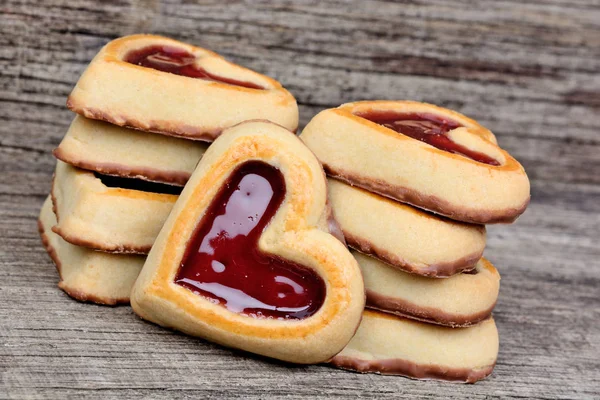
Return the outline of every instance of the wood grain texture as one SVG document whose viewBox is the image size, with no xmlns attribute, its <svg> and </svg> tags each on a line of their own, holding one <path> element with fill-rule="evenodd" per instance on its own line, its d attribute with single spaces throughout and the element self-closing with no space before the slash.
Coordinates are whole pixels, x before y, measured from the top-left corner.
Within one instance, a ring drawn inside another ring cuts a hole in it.
<svg viewBox="0 0 600 400">
<path fill-rule="evenodd" d="M 600 4 L 597 0 L 409 1 L 188 1 L 4 0 L 0 5 L 0 266 L 0 398 L 304 398 L 395 397 L 591 399 L 600 397 L 600 136 Z M 294 367 L 250 356 L 158 328 L 135 317 L 129 307 L 109 308 L 73 302 L 56 287 L 57 275 L 41 245 L 36 229 L 37 214 L 49 187 L 54 164 L 51 154 L 73 117 L 65 107 L 66 97 L 88 62 L 104 43 L 115 37 L 136 32 L 159 33 L 218 51 L 232 60 L 279 79 L 299 100 L 302 125 L 321 109 L 360 99 L 414 99 L 450 107 L 477 119 L 496 133 L 501 144 L 524 164 L 532 181 L 532 203 L 515 225 L 490 227 L 486 255 L 502 273 L 501 293 L 495 315 L 502 339 L 497 369 L 490 378 L 473 386 L 413 381 L 404 378 L 353 374 L 322 366 Z"/>
</svg>

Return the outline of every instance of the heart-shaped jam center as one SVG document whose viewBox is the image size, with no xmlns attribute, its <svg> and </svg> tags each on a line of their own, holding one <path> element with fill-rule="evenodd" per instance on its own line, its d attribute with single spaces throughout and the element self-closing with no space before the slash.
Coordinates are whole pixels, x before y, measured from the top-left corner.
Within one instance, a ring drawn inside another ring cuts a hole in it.
<svg viewBox="0 0 600 400">
<path fill-rule="evenodd" d="M 402 134 L 421 141 L 440 149 L 448 152 L 462 155 L 478 162 L 496 166 L 501 165 L 498 161 L 491 157 L 483 153 L 472 150 L 454 142 L 448 137 L 447 133 L 451 130 L 461 127 L 462 125 L 456 122 L 446 118 L 431 114 L 423 113 L 401 113 L 386 111 L 377 111 L 373 110 L 366 113 L 357 113 L 356 115 L 386 127 Z"/>
<path fill-rule="evenodd" d="M 216 75 L 207 71 L 196 64 L 196 57 L 185 50 L 176 47 L 163 45 L 154 45 L 131 51 L 124 57 L 124 61 L 133 64 L 161 71 L 183 76 L 224 83 L 232 85 L 255 89 L 264 89 L 263 87 L 251 82 L 237 80 Z"/>
<path fill-rule="evenodd" d="M 325 283 L 315 272 L 310 269 L 265 253 L 258 248 L 258 241 L 263 231 L 282 203 L 286 192 L 285 179 L 277 168 L 259 161 L 251 161 L 241 165 L 228 179 L 211 203 L 189 242 L 174 282 L 225 307 L 230 311 L 260 318 L 267 317 L 286 319 L 302 319 L 314 314 L 323 304 L 325 297 Z"/>
</svg>

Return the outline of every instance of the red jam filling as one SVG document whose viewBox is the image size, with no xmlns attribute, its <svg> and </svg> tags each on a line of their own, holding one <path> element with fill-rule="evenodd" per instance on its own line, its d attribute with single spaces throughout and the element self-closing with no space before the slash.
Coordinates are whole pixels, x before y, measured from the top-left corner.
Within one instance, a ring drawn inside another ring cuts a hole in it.
<svg viewBox="0 0 600 400">
<path fill-rule="evenodd" d="M 196 57 L 185 50 L 175 47 L 163 45 L 154 45 L 131 51 L 124 57 L 124 61 L 133 64 L 161 71 L 183 76 L 224 83 L 232 85 L 255 89 L 264 89 L 263 87 L 251 82 L 237 80 L 223 77 L 210 73 L 199 66 L 195 65 Z"/>
<path fill-rule="evenodd" d="M 191 238 L 174 282 L 225 307 L 230 311 L 258 318 L 298 319 L 309 317 L 318 311 L 325 299 L 325 283 L 313 270 L 262 252 L 258 247 L 258 241 L 263 231 L 281 205 L 286 193 L 285 179 L 279 170 L 263 162 L 251 161 L 240 166 L 229 178 L 215 197 Z"/>
<path fill-rule="evenodd" d="M 367 113 L 357 113 L 356 115 L 410 137 L 419 140 L 437 148 L 452 153 L 459 154 L 478 162 L 496 166 L 501 165 L 498 161 L 486 154 L 469 149 L 452 141 L 447 135 L 449 131 L 463 126 L 456 122 L 436 115 L 423 113 L 414 113 L 400 114 L 395 112 L 383 111 L 371 111 Z"/>
</svg>

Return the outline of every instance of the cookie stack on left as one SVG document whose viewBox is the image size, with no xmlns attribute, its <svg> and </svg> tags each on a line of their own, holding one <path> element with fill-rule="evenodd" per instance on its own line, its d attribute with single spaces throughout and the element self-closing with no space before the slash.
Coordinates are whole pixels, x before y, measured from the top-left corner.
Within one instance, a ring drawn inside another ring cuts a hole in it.
<svg viewBox="0 0 600 400">
<path fill-rule="evenodd" d="M 259 119 L 272 121 L 292 131 L 297 130 L 298 112 L 295 98 L 275 80 L 227 61 L 216 53 L 167 38 L 151 35 L 134 35 L 114 40 L 101 49 L 81 77 L 68 99 L 67 106 L 77 114 L 54 155 L 58 159 L 50 196 L 46 200 L 39 217 L 39 227 L 45 247 L 55 263 L 60 275 L 59 287 L 70 296 L 79 300 L 111 305 L 129 302 L 130 291 L 144 263 L 145 258 L 180 193 L 208 146 L 225 129 L 247 120 Z"/>
</svg>

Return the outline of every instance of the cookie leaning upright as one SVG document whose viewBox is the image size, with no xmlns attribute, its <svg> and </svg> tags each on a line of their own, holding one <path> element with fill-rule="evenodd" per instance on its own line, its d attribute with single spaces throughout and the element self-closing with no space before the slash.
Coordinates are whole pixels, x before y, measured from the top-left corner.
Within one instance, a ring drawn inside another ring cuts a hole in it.
<svg viewBox="0 0 600 400">
<path fill-rule="evenodd" d="M 482 224 L 512 222 L 525 210 L 530 198 L 529 181 L 522 166 L 509 154 L 498 146 L 493 134 L 475 121 L 453 111 L 429 104 L 407 101 L 363 101 L 343 105 L 337 108 L 323 111 L 313 118 L 303 131 L 300 138 L 314 151 L 329 175 L 365 189 L 460 221 Z"/>
<path fill-rule="evenodd" d="M 133 35 L 116 39 L 110 42 L 97 54 L 79 80 L 68 99 L 67 105 L 71 110 L 88 118 L 104 120 L 116 125 L 192 139 L 212 141 L 226 128 L 249 119 L 265 119 L 276 123 L 292 131 L 298 128 L 298 109 L 294 97 L 276 80 L 230 62 L 214 52 L 164 37 L 152 35 Z"/>
<path fill-rule="evenodd" d="M 365 301 L 364 286 L 358 265 L 344 244 L 322 227 L 321 219 L 327 212 L 326 179 L 319 162 L 295 135 L 279 126 L 265 121 L 249 121 L 228 129 L 209 147 L 181 194 L 157 238 L 132 292 L 131 301 L 134 311 L 144 319 L 228 346 L 283 360 L 300 363 L 312 363 L 326 361 L 340 351 L 350 340 L 359 324 Z"/>
</svg>

